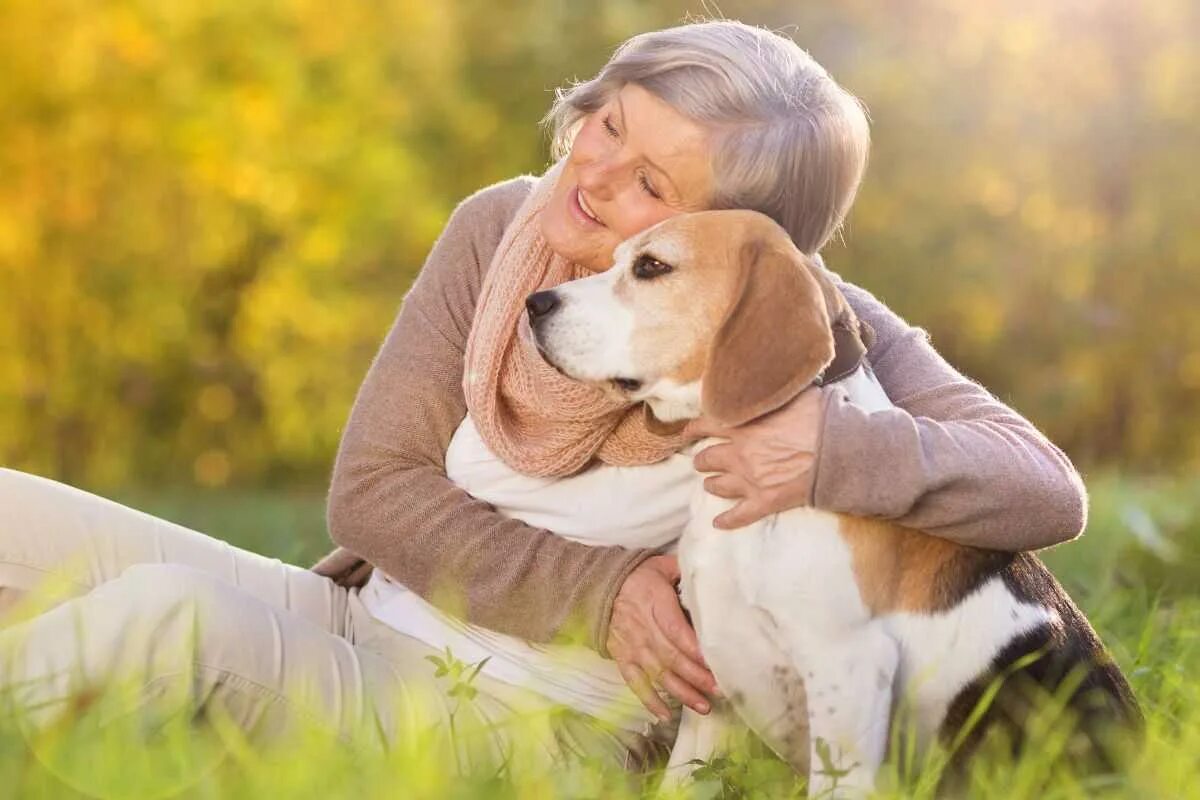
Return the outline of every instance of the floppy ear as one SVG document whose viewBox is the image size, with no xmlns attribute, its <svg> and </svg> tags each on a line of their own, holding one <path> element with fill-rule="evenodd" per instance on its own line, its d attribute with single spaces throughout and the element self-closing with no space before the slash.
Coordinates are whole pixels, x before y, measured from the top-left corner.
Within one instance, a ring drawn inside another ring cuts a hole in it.
<svg viewBox="0 0 1200 800">
<path fill-rule="evenodd" d="M 835 286 L 829 274 L 822 266 L 812 259 L 802 256 L 804 266 L 811 275 L 819 287 L 824 298 L 827 316 L 831 323 L 841 318 L 858 319 L 841 293 Z"/>
<path fill-rule="evenodd" d="M 875 331 L 866 321 L 859 318 L 842 293 L 835 285 L 827 269 L 815 260 L 805 257 L 803 261 L 820 287 L 825 299 L 827 314 L 832 326 L 836 328 L 840 325 L 855 334 L 861 343 L 864 351 L 869 349 L 875 344 Z"/>
<path fill-rule="evenodd" d="M 722 425 L 737 426 L 780 407 L 809 385 L 833 359 L 834 347 L 824 292 L 799 250 L 785 251 L 758 239 L 744 243 L 738 256 L 740 274 L 736 296 L 711 346 L 701 388 L 701 410 Z"/>
</svg>

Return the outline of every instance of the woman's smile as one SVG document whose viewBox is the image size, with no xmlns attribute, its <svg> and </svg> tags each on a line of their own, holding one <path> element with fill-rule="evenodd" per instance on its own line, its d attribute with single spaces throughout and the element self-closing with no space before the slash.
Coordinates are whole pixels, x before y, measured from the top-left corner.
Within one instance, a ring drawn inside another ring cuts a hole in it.
<svg viewBox="0 0 1200 800">
<path fill-rule="evenodd" d="M 575 191 L 571 193 L 572 207 L 572 211 L 579 210 L 586 219 L 590 222 L 600 225 L 604 228 L 604 223 L 600 222 L 600 217 L 596 216 L 596 212 L 592 210 L 592 204 L 588 203 L 588 199 L 584 194 L 580 187 L 576 186 Z"/>
<path fill-rule="evenodd" d="M 592 209 L 581 188 L 577 185 L 568 194 L 567 200 L 573 216 L 587 227 L 606 227 Z"/>
</svg>

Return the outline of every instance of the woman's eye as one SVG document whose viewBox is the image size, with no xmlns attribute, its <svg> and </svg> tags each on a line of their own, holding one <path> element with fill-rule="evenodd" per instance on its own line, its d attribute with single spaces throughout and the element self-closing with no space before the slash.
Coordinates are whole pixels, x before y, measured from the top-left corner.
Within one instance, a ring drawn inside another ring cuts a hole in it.
<svg viewBox="0 0 1200 800">
<path fill-rule="evenodd" d="M 639 183 L 645 192 L 655 199 L 661 199 L 661 195 L 654 190 L 644 175 L 639 175 L 638 178 Z M 602 121 L 602 125 L 610 136 L 614 138 L 619 138 L 619 134 L 611 122 L 611 116 L 605 116 Z"/>
<path fill-rule="evenodd" d="M 651 187 L 644 175 L 639 175 L 639 181 L 644 190 L 656 199 L 661 199 L 659 194 Z"/>
<path fill-rule="evenodd" d="M 673 271 L 673 267 L 648 255 L 642 255 L 635 261 L 632 271 L 635 278 L 640 279 L 651 279 L 664 275 Z"/>
</svg>

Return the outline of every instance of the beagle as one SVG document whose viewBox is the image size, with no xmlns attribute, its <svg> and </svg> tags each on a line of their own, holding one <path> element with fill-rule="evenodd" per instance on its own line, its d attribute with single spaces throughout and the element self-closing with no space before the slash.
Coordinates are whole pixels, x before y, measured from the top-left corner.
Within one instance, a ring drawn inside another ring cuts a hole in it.
<svg viewBox="0 0 1200 800">
<path fill-rule="evenodd" d="M 1015 749 L 1037 692 L 1066 691 L 1082 722 L 1079 744 L 1092 749 L 1108 720 L 1139 727 L 1141 716 L 1130 687 L 1077 607 L 1036 556 L 967 547 L 886 521 L 798 507 L 733 532 L 713 529 L 711 520 L 733 504 L 705 492 L 698 474 L 688 527 L 678 542 L 682 600 L 691 615 L 704 655 L 727 701 L 703 717 L 686 708 L 665 779 L 672 786 L 686 780 L 696 762 L 719 756 L 737 717 L 809 781 L 809 793 L 855 796 L 869 792 L 886 752 L 893 718 L 903 711 L 920 747 L 959 740 L 951 762 L 959 767 L 989 732 L 1004 732 Z M 892 406 L 862 357 L 861 326 L 824 269 L 799 252 L 783 228 L 758 211 L 724 210 L 677 215 L 628 239 L 616 249 L 611 270 L 531 295 L 527 303 L 531 328 L 543 357 L 566 375 L 647 405 L 659 425 L 680 425 L 703 413 L 726 425 L 739 425 L 778 408 L 816 381 L 841 379 L 852 401 L 871 411 Z M 978 720 L 973 715 L 1000 676 L 1005 678 Z"/>
</svg>

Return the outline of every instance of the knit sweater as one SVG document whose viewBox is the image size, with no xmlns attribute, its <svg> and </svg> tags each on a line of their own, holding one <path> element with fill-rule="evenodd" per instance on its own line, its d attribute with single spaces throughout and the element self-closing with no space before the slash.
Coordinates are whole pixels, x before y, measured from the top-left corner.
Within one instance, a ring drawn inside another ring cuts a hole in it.
<svg viewBox="0 0 1200 800">
<path fill-rule="evenodd" d="M 411 287 L 357 394 L 336 455 L 327 505 L 328 533 L 339 547 L 312 568 L 345 586 L 361 586 L 375 565 L 428 600 L 478 625 L 536 642 L 581 640 L 604 654 L 613 600 L 627 574 L 656 551 L 582 545 L 505 516 L 456 486 L 445 475 L 444 458 L 450 439 L 467 413 L 462 386 L 464 350 L 484 274 L 506 226 L 536 179 L 524 174 L 478 190 L 458 204 Z M 1087 497 L 1081 478 L 1066 455 L 1025 419 L 949 365 L 934 349 L 925 330 L 911 326 L 866 291 L 831 273 L 853 309 L 877 334 L 866 358 L 896 408 L 867 414 L 840 393 L 828 401 L 816 455 L 811 506 L 830 511 L 883 518 L 970 546 L 1013 551 L 1043 548 L 1078 536 L 1086 522 Z"/>
</svg>

